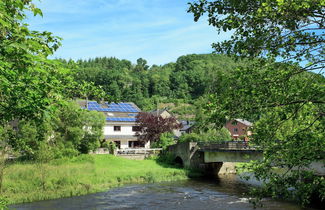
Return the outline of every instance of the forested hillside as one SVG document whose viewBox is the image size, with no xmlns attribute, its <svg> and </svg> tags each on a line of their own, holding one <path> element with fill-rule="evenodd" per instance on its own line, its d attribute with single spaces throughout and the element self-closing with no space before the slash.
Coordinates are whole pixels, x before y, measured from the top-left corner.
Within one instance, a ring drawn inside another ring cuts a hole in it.
<svg viewBox="0 0 325 210">
<path fill-rule="evenodd" d="M 160 66 L 155 65 L 148 67 L 146 60 L 139 58 L 136 64 L 132 64 L 130 61 L 104 57 L 77 61 L 78 71 L 77 79 L 80 83 L 83 81 L 93 82 L 97 86 L 102 86 L 105 92 L 110 96 L 112 101 L 130 101 L 135 102 L 138 106 L 144 110 L 156 109 L 157 103 L 159 108 L 167 107 L 172 108 L 176 113 L 193 112 L 193 109 L 189 108 L 187 104 L 192 104 L 200 97 L 207 93 L 211 92 L 222 91 L 222 85 L 224 81 L 225 75 L 230 73 L 238 65 L 235 61 L 228 57 L 223 55 L 209 54 L 203 54 L 199 55 L 193 54 L 179 57 L 175 63 L 170 63 Z"/>
</svg>

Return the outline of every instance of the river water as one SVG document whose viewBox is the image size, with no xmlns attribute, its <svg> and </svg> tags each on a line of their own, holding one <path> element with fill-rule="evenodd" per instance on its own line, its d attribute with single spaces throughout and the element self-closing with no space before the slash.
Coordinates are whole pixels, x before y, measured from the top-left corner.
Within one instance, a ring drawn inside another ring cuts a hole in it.
<svg viewBox="0 0 325 210">
<path fill-rule="evenodd" d="M 194 180 L 148 184 L 131 185 L 109 190 L 105 192 L 81 196 L 44 201 L 15 205 L 11 206 L 10 209 L 18 209 L 22 210 L 33 209 L 51 210 L 52 209 L 76 210 L 85 209 L 122 209 L 127 210 L 139 209 L 143 210 L 147 209 L 168 210 L 178 209 L 195 210 L 207 210 L 218 209 L 227 210 L 238 209 L 242 210 L 249 209 L 253 209 L 253 205 L 249 203 L 247 198 L 242 194 L 248 190 L 248 185 L 239 180 L 238 176 L 234 175 L 227 175 L 211 180 Z M 264 201 L 264 207 L 261 209 L 274 210 L 280 209 L 291 210 L 302 209 L 296 204 L 287 202 L 277 201 L 269 199 Z"/>
</svg>

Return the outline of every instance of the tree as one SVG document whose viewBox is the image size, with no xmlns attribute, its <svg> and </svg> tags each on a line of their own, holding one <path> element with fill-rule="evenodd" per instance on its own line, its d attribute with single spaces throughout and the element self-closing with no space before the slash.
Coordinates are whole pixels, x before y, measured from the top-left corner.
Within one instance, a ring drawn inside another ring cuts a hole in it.
<svg viewBox="0 0 325 210">
<path fill-rule="evenodd" d="M 28 0 L 19 0 L 15 1 L 9 0 L 0 1 L 1 24 L 0 35 L 0 113 L 1 117 L 0 122 L 3 125 L 14 119 L 31 118 L 35 118 L 42 119 L 45 112 L 50 110 L 49 107 L 67 93 L 70 85 L 71 78 L 71 71 L 62 67 L 58 62 L 52 60 L 48 60 L 47 56 L 51 55 L 60 45 L 59 38 L 54 36 L 49 32 L 44 32 L 32 31 L 28 29 L 28 25 L 24 23 L 25 15 L 25 11 L 30 11 L 37 15 L 42 15 L 41 11 L 37 8 Z"/>
<path fill-rule="evenodd" d="M 47 187 L 46 185 L 48 175 L 49 176 L 47 163 L 54 159 L 53 147 L 52 147 L 46 142 L 41 142 L 40 145 L 38 152 L 36 153 L 35 154 L 34 158 L 36 162 L 38 170 L 39 170 L 40 182 L 43 191 L 45 191 Z"/>
<path fill-rule="evenodd" d="M 8 166 L 8 156 L 13 153 L 8 141 L 11 137 L 12 133 L 13 132 L 11 127 L 9 126 L 5 126 L 7 127 L 0 127 L 0 194 L 2 193 L 3 189 L 3 181 L 5 173 L 5 170 Z M 0 196 L 0 204 L 2 200 L 2 199 Z M 1 208 L 1 203 L 0 206 Z"/>
<path fill-rule="evenodd" d="M 17 130 L 9 133 L 12 135 L 5 137 L 10 140 L 9 143 L 15 151 L 19 152 L 23 156 L 28 159 L 36 159 L 43 154 L 42 147 L 44 145 L 52 151 L 53 158 L 69 157 L 77 155 L 81 153 L 87 153 L 98 148 L 102 139 L 102 130 L 105 123 L 105 117 L 102 113 L 81 109 L 79 105 L 74 102 L 65 102 L 54 112 L 49 121 L 45 121 L 40 125 L 31 120 L 23 120 L 19 121 Z M 45 133 L 40 136 L 39 132 Z M 2 136 L 0 131 L 0 137 Z"/>
<path fill-rule="evenodd" d="M 88 151 L 93 151 L 100 147 L 100 142 L 103 138 L 103 130 L 106 120 L 106 118 L 104 114 L 100 112 L 83 110 L 83 118 L 82 116 L 83 121 L 82 126 L 83 124 L 84 131 L 84 135 L 80 143 L 80 145 L 78 145 L 78 150 L 82 153 L 86 154 L 90 152 Z"/>
<path fill-rule="evenodd" d="M 138 58 L 137 61 L 137 63 L 134 69 L 137 73 L 138 72 L 144 71 L 149 69 L 149 65 L 148 67 L 147 62 L 146 60 L 142 58 Z"/>
<path fill-rule="evenodd" d="M 55 108 L 56 104 L 60 103 L 61 99 L 69 95 L 71 86 L 72 76 L 72 71 L 61 66 L 59 62 L 47 59 L 47 56 L 51 55 L 60 45 L 60 38 L 54 36 L 49 32 L 44 32 L 32 31 L 28 29 L 28 25 L 23 22 L 26 17 L 25 12 L 29 11 L 37 15 L 42 15 L 41 11 L 37 8 L 28 0 L 19 0 L 15 1 L 5 0 L 0 2 L 1 25 L 0 30 L 0 123 L 0 127 L 7 127 L 14 120 L 32 119 L 38 128 L 47 117 Z M 43 135 L 43 132 L 38 132 L 38 136 Z"/>
<path fill-rule="evenodd" d="M 81 153 L 87 153 L 92 150 L 99 148 L 102 137 L 102 130 L 104 126 L 106 117 L 103 114 L 103 113 L 81 109 L 77 103 L 73 102 L 68 102 L 59 108 L 56 114 L 56 118 L 52 119 L 54 120 L 52 127 L 53 133 L 51 136 L 53 143 L 57 145 L 63 144 L 65 148 L 70 148 L 75 150 Z"/>
<path fill-rule="evenodd" d="M 324 71 L 324 54 L 325 50 L 324 23 L 325 19 L 324 6 L 324 0 L 299 0 L 291 1 L 271 0 L 249 1 L 216 0 L 214 1 L 201 0 L 189 4 L 189 12 L 193 12 L 195 22 L 207 12 L 209 24 L 217 28 L 219 32 L 232 30 L 233 34 L 230 40 L 219 43 L 213 45 L 217 52 L 234 56 L 238 59 L 247 57 L 250 61 L 248 65 L 235 69 L 230 75 L 226 75 L 225 91 L 211 94 L 205 107 L 206 114 L 210 117 L 210 122 L 215 122 L 221 127 L 227 120 L 239 117 L 255 121 L 252 141 L 264 150 L 264 159 L 246 166 L 249 170 L 253 170 L 256 178 L 265 182 L 265 187 L 255 191 L 255 195 L 285 198 L 299 201 L 303 205 L 308 204 L 312 198 L 325 199 L 325 180 L 313 172 L 304 170 L 313 162 L 324 161 L 325 141 L 324 134 L 325 126 L 324 122 L 325 102 L 324 75 L 314 73 Z"/>
<path fill-rule="evenodd" d="M 42 15 L 41 10 L 36 7 L 31 0 L 4 0 L 0 2 L 0 11 L 1 17 L 0 26 L 0 128 L 11 126 L 14 121 L 19 123 L 20 128 L 10 140 L 8 143 L 13 146 L 15 150 L 23 151 L 25 155 L 31 156 L 35 155 L 34 151 L 39 149 L 41 141 L 47 141 L 52 134 L 49 134 L 51 130 L 51 122 L 55 116 L 56 112 L 65 102 L 68 99 L 81 94 L 88 96 L 105 95 L 97 88 L 93 88 L 93 84 L 82 83 L 82 87 L 87 87 L 92 91 L 77 93 L 81 88 L 75 88 L 79 85 L 74 81 L 76 74 L 74 63 L 71 61 L 65 63 L 59 60 L 51 60 L 47 58 L 54 53 L 60 45 L 60 38 L 52 35 L 52 33 L 46 31 L 42 32 L 30 30 L 25 22 L 26 16 L 25 12 L 31 12 L 35 15 Z M 0 140 L 4 136 L 0 132 Z"/>
<path fill-rule="evenodd" d="M 139 136 L 140 140 L 146 142 L 150 141 L 151 143 L 159 141 L 161 134 L 168 132 L 172 132 L 174 129 L 178 129 L 181 128 L 181 124 L 177 122 L 176 118 L 174 117 L 169 117 L 163 118 L 162 116 L 158 116 L 150 113 L 142 112 L 137 115 L 136 120 L 139 126 L 140 130 L 137 134 Z"/>
<path fill-rule="evenodd" d="M 194 20 L 197 21 L 204 13 L 208 13 L 208 18 L 209 24 L 217 28 L 219 33 L 222 31 L 234 31 L 231 39 L 220 43 L 213 44 L 213 47 L 219 52 L 231 55 L 235 54 L 244 57 L 255 57 L 259 56 L 271 58 L 279 57 L 285 61 L 290 61 L 290 62 L 307 60 L 311 62 L 302 70 L 307 70 L 322 69 L 325 61 L 323 56 L 324 50 L 324 0 L 296 0 L 292 1 L 274 0 L 264 0 L 254 1 L 248 0 L 242 1 L 220 0 L 211 1 L 201 0 L 194 3 L 189 3 L 190 6 L 188 11 L 194 13 Z"/>
</svg>

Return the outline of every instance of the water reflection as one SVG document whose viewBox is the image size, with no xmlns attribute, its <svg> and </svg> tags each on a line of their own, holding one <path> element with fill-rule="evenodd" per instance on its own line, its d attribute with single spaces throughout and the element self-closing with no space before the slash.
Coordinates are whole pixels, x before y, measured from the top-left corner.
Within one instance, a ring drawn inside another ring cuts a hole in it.
<svg viewBox="0 0 325 210">
<path fill-rule="evenodd" d="M 242 195 L 247 190 L 248 186 L 240 181 L 238 177 L 233 175 L 221 176 L 216 180 L 193 180 L 177 182 L 172 182 L 138 185 L 132 185 L 111 190 L 105 192 L 82 196 L 30 203 L 12 206 L 11 209 L 79 209 L 144 209 L 166 209 L 170 210 L 177 209 L 197 210 L 202 209 L 206 210 L 213 209 L 253 209 L 247 198 Z M 267 200 L 263 209 L 273 210 L 278 209 L 294 210 L 301 209 L 298 205 L 290 203 Z"/>
</svg>

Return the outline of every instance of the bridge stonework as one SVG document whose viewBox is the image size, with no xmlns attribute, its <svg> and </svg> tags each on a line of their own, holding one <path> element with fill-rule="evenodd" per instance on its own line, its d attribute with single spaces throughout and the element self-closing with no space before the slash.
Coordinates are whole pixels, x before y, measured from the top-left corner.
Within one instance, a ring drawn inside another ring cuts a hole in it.
<svg viewBox="0 0 325 210">
<path fill-rule="evenodd" d="M 254 149 L 247 149 L 243 150 L 243 146 L 238 143 L 229 142 L 220 144 L 211 144 L 191 142 L 184 142 L 173 145 L 168 148 L 168 152 L 174 156 L 176 161 L 186 168 L 202 170 L 208 175 L 217 175 L 224 162 L 247 162 L 250 160 L 254 160 L 262 158 L 262 152 Z"/>
<path fill-rule="evenodd" d="M 174 156 L 176 160 L 177 159 L 181 159 L 182 163 L 182 165 L 186 168 L 190 168 L 196 166 L 196 162 L 197 163 L 202 161 L 203 163 L 204 159 L 203 154 L 198 153 L 198 154 L 195 155 L 196 151 L 197 153 L 197 147 L 196 149 L 197 143 L 193 142 L 182 142 L 184 143 L 179 143 L 168 147 L 168 152 Z M 196 155 L 195 156 L 195 157 L 192 156 Z"/>
<path fill-rule="evenodd" d="M 174 156 L 176 161 L 176 162 L 181 163 L 181 165 L 185 168 L 200 170 L 205 172 L 205 174 L 209 175 L 213 175 L 217 174 L 220 169 L 221 168 L 223 163 L 221 162 L 205 163 L 204 160 L 204 152 L 200 150 L 200 146 L 199 148 L 198 143 L 192 142 L 182 142 L 184 143 L 179 143 L 175 145 L 173 145 L 168 148 L 168 152 Z"/>
<path fill-rule="evenodd" d="M 249 147 L 246 142 L 236 141 L 229 141 L 220 143 L 188 142 L 178 143 L 169 147 L 168 148 L 168 152 L 174 156 L 176 161 L 186 168 L 194 169 L 198 169 L 204 171 L 208 175 L 217 175 L 224 162 L 248 162 L 252 160 L 257 160 L 263 158 L 263 151 L 253 147 Z M 316 175 L 325 176 L 325 171 L 324 160 L 319 160 L 321 161 L 311 163 L 305 170 L 310 170 L 315 172 Z"/>
</svg>

